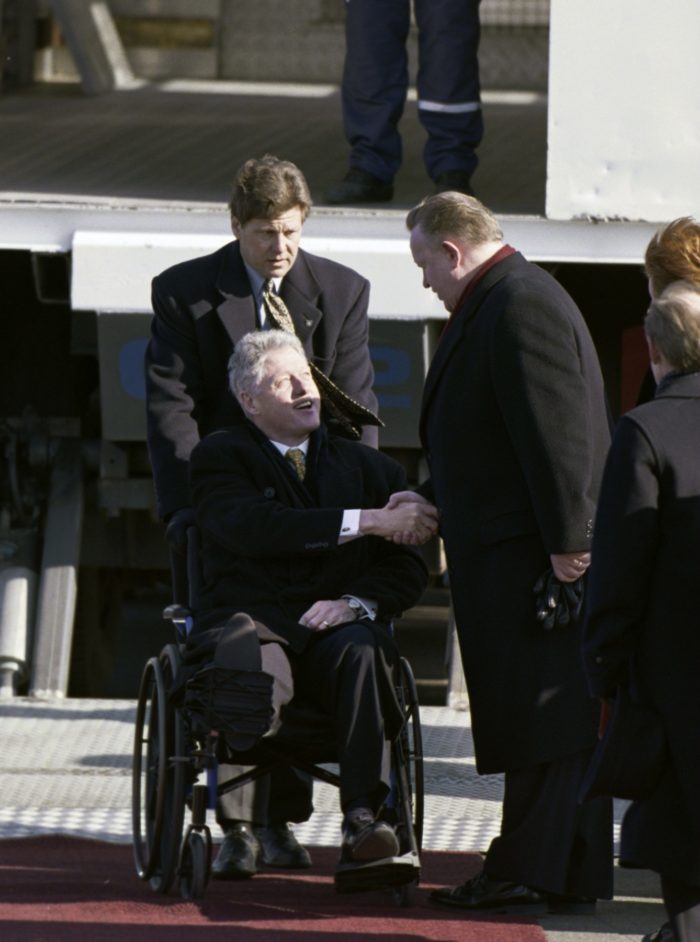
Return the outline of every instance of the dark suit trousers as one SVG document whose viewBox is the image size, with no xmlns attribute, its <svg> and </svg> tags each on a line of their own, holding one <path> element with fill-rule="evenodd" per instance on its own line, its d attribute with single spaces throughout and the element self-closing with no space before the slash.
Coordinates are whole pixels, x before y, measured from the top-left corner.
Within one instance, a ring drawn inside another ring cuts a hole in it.
<svg viewBox="0 0 700 942">
<path fill-rule="evenodd" d="M 392 665 L 396 652 L 393 643 L 382 627 L 363 620 L 318 633 L 302 654 L 291 656 L 296 695 L 305 703 L 319 710 L 333 721 L 340 774 L 340 800 L 342 808 L 359 798 L 367 798 L 376 810 L 388 793 L 390 780 L 390 743 L 388 737 L 395 731 L 399 707 L 396 701 L 392 676 Z"/>
<path fill-rule="evenodd" d="M 667 879 L 662 873 L 661 878 L 662 893 L 665 906 L 672 923 L 676 942 L 696 942 L 700 937 L 700 887 L 682 883 L 674 879 Z"/>
<path fill-rule="evenodd" d="M 263 669 L 276 677 L 276 709 L 288 701 L 289 684 L 282 664 L 276 659 L 280 654 L 291 663 L 295 703 L 315 709 L 332 720 L 341 780 L 340 792 L 341 808 L 359 798 L 366 798 L 377 808 L 388 792 L 390 779 L 390 746 L 387 735 L 397 731 L 400 714 L 394 691 L 392 667 L 396 652 L 392 641 L 382 628 L 366 622 L 357 622 L 317 633 L 303 652 L 296 654 L 275 644 L 263 644 Z M 307 820 L 312 811 L 307 776 L 293 769 L 284 769 L 221 796 L 217 811 L 218 821 L 245 820 L 260 824 Z M 243 771 L 241 767 L 221 765 L 219 782 Z M 268 652 L 273 653 L 274 660 L 265 658 Z"/>
<path fill-rule="evenodd" d="M 590 758 L 590 749 L 538 766 L 506 772 L 501 834 L 493 840 L 487 854 L 484 867 L 490 877 L 527 885 L 553 894 L 569 894 L 599 898 L 611 898 L 613 893 L 612 801 L 608 799 L 596 799 L 578 805 L 578 789 Z"/>
</svg>

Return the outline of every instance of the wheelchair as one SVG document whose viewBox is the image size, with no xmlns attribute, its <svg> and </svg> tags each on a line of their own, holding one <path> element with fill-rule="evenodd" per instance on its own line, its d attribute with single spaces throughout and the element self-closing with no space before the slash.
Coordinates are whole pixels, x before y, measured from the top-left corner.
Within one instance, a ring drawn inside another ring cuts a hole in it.
<svg viewBox="0 0 700 942">
<path fill-rule="evenodd" d="M 173 598 L 188 598 L 188 606 L 175 601 L 164 610 L 163 617 L 173 623 L 175 639 L 147 661 L 142 674 L 137 702 L 132 767 L 132 818 L 133 856 L 137 874 L 158 894 L 168 894 L 176 884 L 183 899 L 203 898 L 211 871 L 212 837 L 205 819 L 220 795 L 248 783 L 283 765 L 294 767 L 324 782 L 339 787 L 340 776 L 326 767 L 337 762 L 329 719 L 305 710 L 285 712 L 280 729 L 272 736 L 261 739 L 247 752 L 234 752 L 225 744 L 221 729 L 208 729 L 204 735 L 183 706 L 176 705 L 170 697 L 179 674 L 186 637 L 192 625 L 192 609 L 200 584 L 197 528 L 189 529 L 186 567 L 173 566 Z M 417 689 L 409 662 L 401 656 L 394 683 L 403 718 L 401 727 L 391 746 L 391 790 L 379 815 L 394 825 L 399 843 L 399 856 L 386 865 L 378 863 L 340 865 L 335 872 L 335 892 L 354 892 L 373 889 L 388 890 L 398 905 L 409 906 L 420 876 L 424 804 L 423 752 Z M 252 767 L 222 785 L 216 781 L 219 761 Z"/>
</svg>

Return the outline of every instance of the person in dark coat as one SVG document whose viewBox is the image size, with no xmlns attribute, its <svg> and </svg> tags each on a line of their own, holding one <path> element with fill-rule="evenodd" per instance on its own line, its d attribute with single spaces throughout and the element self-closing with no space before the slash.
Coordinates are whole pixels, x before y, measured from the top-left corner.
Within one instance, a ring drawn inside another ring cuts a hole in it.
<svg viewBox="0 0 700 942">
<path fill-rule="evenodd" d="M 658 384 L 654 399 L 623 415 L 617 427 L 605 470 L 595 527 L 584 636 L 584 657 L 591 693 L 602 700 L 612 699 L 618 686 L 629 686 L 635 698 L 653 708 L 662 718 L 668 745 L 668 769 L 652 798 L 632 803 L 623 820 L 620 865 L 653 869 L 661 874 L 663 898 L 672 924 L 655 935 L 660 939 L 694 942 L 700 937 L 700 700 L 698 677 L 700 658 L 700 607 L 698 596 L 700 549 L 700 292 L 692 285 L 677 282 L 668 287 L 651 305 L 644 321 L 652 369 Z"/>
<path fill-rule="evenodd" d="M 439 508 L 457 631 L 469 696 L 477 769 L 482 774 L 506 772 L 501 834 L 491 843 L 480 875 L 460 885 L 432 892 L 433 902 L 466 910 L 527 911 L 591 909 L 596 898 L 612 894 L 612 804 L 605 799 L 578 808 L 577 790 L 596 740 L 596 712 L 591 708 L 581 663 L 575 605 L 554 612 L 559 623 L 549 630 L 538 620 L 534 585 L 547 569 L 550 589 L 565 599 L 588 567 L 594 512 L 610 432 L 603 383 L 596 352 L 581 313 L 562 287 L 548 274 L 505 244 L 496 218 L 478 200 L 463 194 L 449 192 L 428 197 L 407 215 L 412 255 L 429 286 L 451 312 L 426 378 L 419 426 L 431 477 L 418 490 Z"/>
<path fill-rule="evenodd" d="M 175 265 L 153 279 L 151 339 L 146 352 L 147 439 L 159 515 L 164 521 L 176 572 L 186 552 L 186 530 L 193 522 L 188 477 L 189 456 L 199 439 L 211 431 L 243 421 L 243 413 L 227 386 L 227 362 L 236 342 L 247 332 L 270 325 L 262 290 L 269 279 L 288 308 L 296 332 L 312 362 L 354 400 L 374 411 L 373 373 L 368 346 L 368 281 L 353 270 L 299 248 L 303 225 L 312 204 L 306 180 L 295 164 L 270 156 L 246 161 L 237 173 L 230 201 L 231 225 L 237 238 L 213 253 Z M 310 800 L 310 783 L 290 782 L 282 772 L 273 807 L 258 825 L 266 864 L 306 867 L 311 862 L 307 851 L 299 845 L 286 822 Z M 361 439 L 376 447 L 377 428 L 365 425 Z M 232 806 L 229 810 L 231 820 L 239 820 L 241 811 Z"/>
<path fill-rule="evenodd" d="M 389 741 L 400 725 L 390 668 L 394 647 L 386 626 L 392 618 L 417 601 L 428 582 L 426 567 L 414 550 L 387 539 L 396 531 L 414 531 L 417 541 L 427 540 L 437 529 L 436 510 L 416 501 L 390 510 L 384 508 L 393 490 L 406 486 L 403 468 L 391 458 L 360 443 L 329 435 L 320 425 L 319 395 L 300 341 L 291 334 L 275 330 L 249 334 L 238 342 L 230 363 L 231 385 L 248 421 L 210 434 L 194 448 L 191 458 L 191 490 L 200 537 L 206 608 L 197 612 L 187 647 L 204 656 L 227 630 L 239 629 L 242 615 L 254 626 L 262 646 L 262 669 L 274 675 L 299 698 L 335 720 L 341 780 L 340 795 L 344 817 L 341 862 L 394 855 L 398 847 L 393 831 L 375 817 L 389 789 Z M 255 851 L 254 835 L 240 822 L 231 835 Z M 291 676 L 278 666 L 281 651 L 291 666 Z M 257 817 L 253 807 L 247 820 Z M 230 850 L 222 844 L 224 859 Z"/>
</svg>

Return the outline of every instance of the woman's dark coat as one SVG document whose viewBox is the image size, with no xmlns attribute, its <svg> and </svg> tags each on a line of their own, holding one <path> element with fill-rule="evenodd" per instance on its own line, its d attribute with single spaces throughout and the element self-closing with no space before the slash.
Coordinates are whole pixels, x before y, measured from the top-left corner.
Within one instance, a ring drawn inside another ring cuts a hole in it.
<svg viewBox="0 0 700 942">
<path fill-rule="evenodd" d="M 654 399 L 624 415 L 617 427 L 604 477 L 596 525 L 585 634 L 585 665 L 593 695 L 609 698 L 619 683 L 629 683 L 641 700 L 654 708 L 662 716 L 669 747 L 669 770 L 653 798 L 633 804 L 623 823 L 621 862 L 653 869 L 683 883 L 700 884 L 700 372 L 667 377 L 661 384 Z"/>
</svg>

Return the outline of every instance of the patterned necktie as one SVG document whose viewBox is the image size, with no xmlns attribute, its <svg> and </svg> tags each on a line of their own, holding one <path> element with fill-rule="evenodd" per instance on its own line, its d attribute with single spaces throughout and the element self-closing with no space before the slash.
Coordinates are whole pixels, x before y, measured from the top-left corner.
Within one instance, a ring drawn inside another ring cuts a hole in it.
<svg viewBox="0 0 700 942">
<path fill-rule="evenodd" d="M 360 439 L 362 425 L 373 425 L 383 427 L 384 423 L 371 411 L 346 394 L 314 364 L 310 363 L 310 370 L 321 394 L 323 404 L 330 418 L 341 426 L 345 434 L 354 439 Z M 284 301 L 276 292 L 272 280 L 266 280 L 263 285 L 262 302 L 266 317 L 273 327 L 294 334 L 295 330 L 291 315 Z"/>
<path fill-rule="evenodd" d="M 289 448 L 285 453 L 285 457 L 293 466 L 301 481 L 303 481 L 305 476 L 306 464 L 304 452 L 299 448 Z"/>
</svg>

